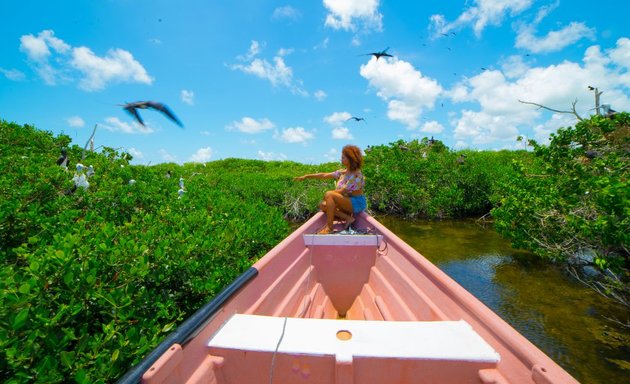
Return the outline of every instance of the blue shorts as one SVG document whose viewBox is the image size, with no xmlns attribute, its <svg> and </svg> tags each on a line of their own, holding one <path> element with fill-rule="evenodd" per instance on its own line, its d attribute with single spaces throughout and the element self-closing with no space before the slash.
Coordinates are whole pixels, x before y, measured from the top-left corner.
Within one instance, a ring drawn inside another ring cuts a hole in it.
<svg viewBox="0 0 630 384">
<path fill-rule="evenodd" d="M 351 201 L 353 213 L 355 214 L 359 213 L 363 211 L 367 208 L 367 204 L 366 200 L 365 195 L 359 195 L 355 196 L 349 196 L 349 197 Z"/>
</svg>

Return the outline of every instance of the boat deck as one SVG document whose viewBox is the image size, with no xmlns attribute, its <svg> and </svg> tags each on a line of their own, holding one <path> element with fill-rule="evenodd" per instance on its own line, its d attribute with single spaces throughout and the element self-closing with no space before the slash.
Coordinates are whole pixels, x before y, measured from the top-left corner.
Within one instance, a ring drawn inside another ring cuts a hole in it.
<svg viewBox="0 0 630 384">
<path fill-rule="evenodd" d="M 214 383 L 218 384 L 281 383 L 487 383 L 577 383 L 572 377 L 464 289 L 374 219 L 366 215 L 359 215 L 354 224 L 368 234 L 358 235 L 314 235 L 322 225 L 324 217 L 319 213 L 277 246 L 254 265 L 257 275 L 237 292 L 186 343 L 176 343 L 144 373 L 143 383 Z"/>
</svg>

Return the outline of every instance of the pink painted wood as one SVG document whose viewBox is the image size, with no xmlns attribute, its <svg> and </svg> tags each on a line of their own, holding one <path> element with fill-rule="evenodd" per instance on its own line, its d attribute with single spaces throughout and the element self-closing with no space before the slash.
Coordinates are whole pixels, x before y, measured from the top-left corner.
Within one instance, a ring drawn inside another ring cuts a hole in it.
<svg viewBox="0 0 630 384">
<path fill-rule="evenodd" d="M 199 332 L 194 338 L 184 345 L 174 344 L 143 376 L 143 383 L 209 383 L 226 384 L 281 383 L 497 383 L 578 383 L 567 372 L 467 291 L 372 217 L 360 213 L 355 223 L 356 227 L 381 236 L 368 236 L 364 239 L 344 239 L 338 235 L 320 235 L 315 242 L 312 235 L 326 223 L 323 214 L 318 213 L 253 265 L 259 274 L 229 300 Z M 314 352 L 313 340 L 320 340 L 312 334 L 308 345 L 300 352 L 300 332 L 288 332 L 276 351 L 268 346 L 283 333 L 276 329 L 268 329 L 256 322 L 262 337 L 274 337 L 259 345 L 248 338 L 229 347 L 213 346 L 213 342 L 227 334 L 221 332 L 222 325 L 228 328 L 233 314 L 258 315 L 262 316 L 332 320 L 336 326 L 347 320 L 350 327 L 356 321 L 365 321 L 366 332 L 381 332 L 394 335 L 391 344 L 375 337 L 352 336 L 352 342 L 365 347 L 354 349 L 354 356 L 346 356 L 339 352 Z M 470 325 L 473 339 L 479 338 L 478 348 L 485 351 L 489 348 L 498 354 L 498 361 L 462 357 L 457 348 L 470 348 L 455 337 L 449 337 L 447 326 L 443 340 L 450 340 L 448 346 L 435 344 L 435 348 L 451 348 L 451 353 L 431 357 L 431 344 L 423 345 L 422 327 L 460 320 Z M 406 341 L 396 329 L 406 329 L 395 325 L 402 321 L 413 327 Z M 397 348 L 406 348 L 403 356 L 396 355 Z M 382 343 L 382 354 L 373 342 Z M 412 343 L 418 343 L 417 354 Z"/>
</svg>

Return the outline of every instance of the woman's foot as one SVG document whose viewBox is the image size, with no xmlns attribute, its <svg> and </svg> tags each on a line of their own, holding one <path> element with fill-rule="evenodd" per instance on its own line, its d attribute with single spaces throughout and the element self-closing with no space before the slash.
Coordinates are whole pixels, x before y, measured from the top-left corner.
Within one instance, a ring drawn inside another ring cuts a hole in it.
<svg viewBox="0 0 630 384">
<path fill-rule="evenodd" d="M 333 230 L 329 228 L 327 226 L 325 227 L 318 232 L 318 234 L 329 234 L 333 233 Z"/>
<path fill-rule="evenodd" d="M 346 221 L 344 226 L 344 230 L 347 230 L 352 224 L 355 220 L 356 219 L 352 216 L 350 216 Z"/>
</svg>

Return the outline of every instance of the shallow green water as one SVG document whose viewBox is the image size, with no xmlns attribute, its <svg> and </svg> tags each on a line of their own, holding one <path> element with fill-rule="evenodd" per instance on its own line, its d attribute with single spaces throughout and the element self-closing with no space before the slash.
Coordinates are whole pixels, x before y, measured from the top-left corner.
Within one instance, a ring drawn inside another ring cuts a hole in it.
<svg viewBox="0 0 630 384">
<path fill-rule="evenodd" d="M 552 358 L 582 383 L 630 383 L 630 331 L 608 318 L 628 322 L 630 314 L 626 308 L 604 298 L 568 276 L 560 269 L 540 261 L 529 253 L 516 250 L 489 226 L 484 228 L 473 221 L 408 221 L 391 217 L 379 217 L 377 219 L 483 302 L 527 338 Z"/>
</svg>

